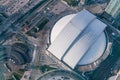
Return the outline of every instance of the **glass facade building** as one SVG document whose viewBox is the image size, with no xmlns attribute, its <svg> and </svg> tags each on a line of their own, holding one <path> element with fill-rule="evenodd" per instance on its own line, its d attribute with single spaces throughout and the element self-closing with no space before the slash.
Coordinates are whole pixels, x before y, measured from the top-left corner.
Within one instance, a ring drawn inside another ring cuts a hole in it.
<svg viewBox="0 0 120 80">
<path fill-rule="evenodd" d="M 120 20 L 120 0 L 111 0 L 108 5 L 106 9 L 105 8 L 105 12 L 109 14 L 109 16 L 110 14 L 112 19 L 113 17 L 114 22 L 114 24 L 113 22 L 114 26 L 120 30 L 120 22 L 119 24 Z"/>
<path fill-rule="evenodd" d="M 120 0 L 111 0 L 106 9 L 104 10 L 109 14 L 114 18 L 117 18 L 120 13 Z"/>
</svg>

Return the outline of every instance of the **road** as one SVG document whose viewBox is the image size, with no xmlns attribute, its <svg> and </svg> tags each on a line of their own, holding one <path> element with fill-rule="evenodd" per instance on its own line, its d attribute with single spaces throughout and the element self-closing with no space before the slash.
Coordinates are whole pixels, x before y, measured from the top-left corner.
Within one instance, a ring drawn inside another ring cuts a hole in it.
<svg viewBox="0 0 120 80">
<path fill-rule="evenodd" d="M 116 34 L 118 34 L 116 35 L 120 37 L 120 31 L 113 26 L 107 21 L 102 19 L 99 20 L 103 21 L 106 25 L 107 24 L 110 29 Z"/>
<path fill-rule="evenodd" d="M 31 63 L 33 63 L 35 60 L 36 55 L 37 51 L 37 44 L 34 44 L 34 48 L 33 55 Z"/>
<path fill-rule="evenodd" d="M 3 27 L 0 27 L 1 32 L 5 31 L 5 29 L 10 28 L 10 26 L 13 31 L 20 31 L 22 29 L 22 25 L 25 23 L 26 20 L 29 20 L 30 17 L 34 15 L 36 15 L 37 10 L 39 10 L 42 7 L 43 8 L 44 5 L 45 5 L 46 3 L 49 3 L 50 1 L 53 1 L 53 0 L 50 0 L 48 1 L 48 0 L 44 0 L 40 2 L 38 4 L 31 9 L 25 14 L 22 16 L 18 20 L 16 20 L 16 22 L 12 23 L 12 21 L 10 21 L 11 18 L 8 18 L 8 20 L 6 20 L 6 22 L 3 25 L 0 26 L 4 26 L 4 28 Z M 8 38 L 11 33 L 7 35 L 4 36 L 3 34 L 4 38 Z M 0 41 L 2 43 L 3 40 L 3 37 L 2 36 L 0 37 Z M 14 26 L 16 26 L 14 27 Z M 38 19 L 37 20 L 38 20 Z M 12 26 L 12 27 L 11 26 Z M 1 34 L 1 33 L 0 33 Z M 4 34 L 5 34 L 5 33 Z"/>
</svg>

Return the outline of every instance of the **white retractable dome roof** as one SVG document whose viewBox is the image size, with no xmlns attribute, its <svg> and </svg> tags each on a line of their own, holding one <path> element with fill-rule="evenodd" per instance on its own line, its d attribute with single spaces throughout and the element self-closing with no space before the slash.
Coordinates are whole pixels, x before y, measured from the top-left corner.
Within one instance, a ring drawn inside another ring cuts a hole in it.
<svg viewBox="0 0 120 80">
<path fill-rule="evenodd" d="M 102 22 L 95 17 L 97 16 L 95 16 L 86 10 L 82 10 L 82 11 L 76 14 L 69 15 L 64 17 L 57 22 L 53 28 L 51 32 L 51 34 L 50 38 L 51 44 L 48 49 L 52 54 L 60 60 L 61 60 L 66 63 L 66 64 L 72 68 L 74 68 L 77 64 L 82 65 L 89 64 L 95 61 L 102 56 L 106 48 L 106 36 L 104 32 L 106 25 Z"/>
</svg>

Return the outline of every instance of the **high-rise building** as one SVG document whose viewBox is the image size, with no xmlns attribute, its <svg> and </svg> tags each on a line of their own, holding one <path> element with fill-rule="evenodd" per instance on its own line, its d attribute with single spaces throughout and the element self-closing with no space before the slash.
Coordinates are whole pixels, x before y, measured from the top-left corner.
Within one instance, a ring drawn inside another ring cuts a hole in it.
<svg viewBox="0 0 120 80">
<path fill-rule="evenodd" d="M 120 22 L 119 24 L 120 18 L 120 0 L 111 0 L 108 5 L 106 9 L 105 8 L 105 12 L 111 16 L 112 20 L 113 22 L 114 20 L 114 26 L 118 27 L 119 30 L 120 28 Z"/>
<path fill-rule="evenodd" d="M 109 14 L 114 18 L 117 18 L 120 13 L 120 0 L 111 0 L 106 9 L 104 10 Z"/>
</svg>

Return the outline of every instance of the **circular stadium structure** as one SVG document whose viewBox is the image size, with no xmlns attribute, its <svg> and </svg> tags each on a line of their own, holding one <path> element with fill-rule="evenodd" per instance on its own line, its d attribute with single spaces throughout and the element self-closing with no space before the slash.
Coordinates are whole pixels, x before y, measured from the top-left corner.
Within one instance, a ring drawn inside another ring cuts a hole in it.
<svg viewBox="0 0 120 80">
<path fill-rule="evenodd" d="M 111 47 L 112 43 L 109 40 L 108 35 L 107 37 L 107 33 L 105 30 L 107 26 L 107 25 L 102 22 L 98 19 L 92 14 L 86 10 L 82 10 L 82 11 L 76 14 L 74 14 L 68 15 L 62 18 L 56 23 L 51 31 L 50 38 L 50 45 L 48 48 L 48 52 L 52 54 L 54 56 L 59 60 L 63 62 L 64 64 L 73 69 L 77 68 L 78 69 L 82 71 L 87 71 L 96 68 L 100 63 L 101 62 L 105 59 L 106 59 L 110 52 Z"/>
</svg>

